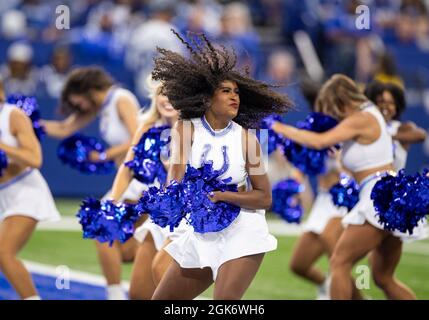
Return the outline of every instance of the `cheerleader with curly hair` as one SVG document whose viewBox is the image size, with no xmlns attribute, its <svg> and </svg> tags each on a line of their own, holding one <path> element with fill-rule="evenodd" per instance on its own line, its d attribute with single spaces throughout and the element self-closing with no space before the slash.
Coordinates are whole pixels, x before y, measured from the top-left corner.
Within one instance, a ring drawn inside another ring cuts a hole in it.
<svg viewBox="0 0 429 320">
<path fill-rule="evenodd" d="M 265 253 L 276 249 L 278 241 L 269 233 L 264 211 L 271 206 L 271 191 L 263 161 L 260 147 L 255 136 L 248 131 L 249 128 L 256 128 L 261 119 L 270 114 L 287 112 L 292 103 L 287 98 L 273 91 L 269 86 L 235 70 L 236 56 L 225 48 L 215 48 L 205 35 L 193 35 L 188 42 L 173 31 L 189 50 L 190 54 L 189 58 L 168 50 L 158 48 L 160 55 L 155 61 L 155 66 L 152 77 L 163 82 L 162 93 L 168 97 L 174 107 L 180 111 L 181 120 L 177 122 L 172 133 L 170 166 L 167 181 L 175 180 L 180 182 L 184 176 L 187 163 L 197 168 L 207 161 L 212 161 L 215 169 L 225 168 L 219 179 L 230 178 L 230 183 L 238 186 L 238 192 L 213 192 L 210 196 L 211 201 L 231 203 L 241 208 L 239 215 L 230 225 L 218 232 L 199 233 L 190 228 L 164 248 L 174 258 L 154 293 L 152 299 L 194 299 L 214 282 L 214 299 L 240 299 L 250 285 L 262 262 Z"/>
<path fill-rule="evenodd" d="M 393 141 L 394 161 L 394 167 L 396 171 L 398 171 L 405 168 L 407 159 L 408 151 L 412 144 L 421 143 L 426 139 L 427 135 L 424 129 L 420 128 L 415 123 L 410 121 L 402 122 L 400 120 L 402 114 L 406 108 L 406 103 L 404 91 L 400 86 L 392 83 L 382 83 L 378 81 L 373 81 L 366 86 L 365 91 L 365 95 L 378 106 L 387 123 L 389 132 L 392 136 Z"/>
</svg>

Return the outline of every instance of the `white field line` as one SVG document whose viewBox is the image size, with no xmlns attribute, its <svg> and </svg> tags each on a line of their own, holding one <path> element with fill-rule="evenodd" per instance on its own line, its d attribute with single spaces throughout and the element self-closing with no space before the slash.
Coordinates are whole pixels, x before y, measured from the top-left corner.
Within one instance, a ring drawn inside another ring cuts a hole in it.
<svg viewBox="0 0 429 320">
<path fill-rule="evenodd" d="M 63 265 L 58 265 L 58 266 L 43 264 L 31 261 L 24 260 L 24 263 L 28 270 L 35 273 L 48 276 L 55 277 L 59 276 L 64 277 L 64 267 L 68 268 L 69 278 L 72 282 L 73 281 L 81 282 L 97 286 L 106 286 L 106 280 L 102 276 L 86 272 L 81 271 L 73 270 Z M 122 285 L 126 291 L 129 287 L 129 281 L 122 281 Z"/>
<path fill-rule="evenodd" d="M 64 277 L 64 266 L 56 266 L 44 264 L 26 260 L 23 260 L 24 264 L 31 273 L 34 273 L 52 277 L 55 278 L 58 276 Z M 69 276 L 70 281 L 74 281 L 89 284 L 91 285 L 105 287 L 106 285 L 106 281 L 104 277 L 99 275 L 81 271 L 73 270 L 68 268 Z M 121 284 L 125 291 L 129 292 L 130 282 L 128 281 L 122 281 Z M 203 296 L 199 296 L 194 300 L 208 300 L 211 299 Z"/>
<path fill-rule="evenodd" d="M 38 224 L 37 228 L 38 230 L 53 231 L 81 231 L 81 227 L 76 217 L 63 217 L 61 221 L 55 222 L 42 222 Z M 269 229 L 272 234 L 276 236 L 299 236 L 302 232 L 302 225 L 292 224 L 288 224 L 280 220 L 268 220 Z M 417 241 L 410 244 L 406 243 L 404 245 L 404 251 L 406 252 L 423 255 L 429 255 L 429 244 L 426 242 L 421 242 Z M 427 232 L 429 235 L 429 225 L 427 228 Z"/>
<path fill-rule="evenodd" d="M 60 221 L 56 222 L 40 222 L 37 226 L 37 230 L 58 231 L 81 231 L 81 226 L 78 221 L 77 217 L 63 217 Z M 282 221 L 278 220 L 269 220 L 268 223 L 271 234 L 272 233 L 279 236 L 286 235 L 297 235 L 301 234 L 302 230 L 300 225 L 294 224 L 288 224 Z"/>
</svg>

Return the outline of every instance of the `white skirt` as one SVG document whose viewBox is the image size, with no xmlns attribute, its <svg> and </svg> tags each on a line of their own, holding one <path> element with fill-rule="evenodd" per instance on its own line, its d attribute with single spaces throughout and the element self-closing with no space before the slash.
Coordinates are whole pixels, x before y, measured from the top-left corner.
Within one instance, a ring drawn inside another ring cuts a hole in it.
<svg viewBox="0 0 429 320">
<path fill-rule="evenodd" d="M 326 191 L 319 191 L 317 196 L 314 202 L 308 218 L 307 219 L 303 227 L 303 232 L 311 232 L 320 235 L 324 230 L 327 224 L 332 218 L 336 218 L 343 217 L 347 213 L 347 209 L 345 208 L 338 207 L 333 203 L 331 194 Z"/>
<path fill-rule="evenodd" d="M 165 249 L 179 264 L 183 268 L 198 268 L 211 267 L 214 282 L 216 279 L 219 267 L 225 262 L 245 256 L 272 251 L 277 248 L 277 240 L 269 232 L 264 210 L 253 210 L 241 209 L 240 214 L 230 226 L 219 232 L 212 232 L 203 234 L 197 233 L 190 227 L 176 239 L 171 242 Z"/>
<path fill-rule="evenodd" d="M 142 192 L 148 190 L 151 185 L 146 185 L 142 183 L 135 179 L 132 179 L 132 180 L 126 190 L 120 198 L 119 201 L 129 200 L 132 201 L 136 201 L 140 199 L 142 195 Z M 102 200 L 106 200 L 110 198 L 111 190 L 110 190 L 103 196 Z"/>
<path fill-rule="evenodd" d="M 153 222 L 148 218 L 141 226 L 136 229 L 134 234 L 134 238 L 142 244 L 148 233 L 150 233 L 154 241 L 155 246 L 157 251 L 162 249 L 167 239 L 169 239 L 173 241 L 178 238 L 190 228 L 193 228 L 187 224 L 184 218 L 177 228 L 175 228 L 173 232 L 170 232 L 169 227 L 163 228 Z"/>
<path fill-rule="evenodd" d="M 375 178 L 367 182 L 360 191 L 359 196 L 359 201 L 354 207 L 342 220 L 343 226 L 347 228 L 347 225 L 363 225 L 366 221 L 375 227 L 379 229 L 384 230 L 383 226 L 380 223 L 374 207 L 373 202 L 370 197 L 372 190 L 374 186 L 381 178 Z M 397 237 L 401 238 L 402 241 L 411 242 L 409 241 L 419 240 L 423 239 L 427 237 L 427 233 L 425 228 L 426 222 L 425 220 L 420 222 L 418 226 L 413 229 L 413 234 L 403 233 L 399 231 L 393 231 L 392 234 Z"/>
<path fill-rule="evenodd" d="M 57 209 L 49 187 L 39 171 L 36 169 L 29 169 L 7 182 L 0 185 L 0 219 L 4 219 L 7 217 L 17 215 L 27 216 L 39 221 L 56 221 L 60 220 L 60 215 Z"/>
</svg>

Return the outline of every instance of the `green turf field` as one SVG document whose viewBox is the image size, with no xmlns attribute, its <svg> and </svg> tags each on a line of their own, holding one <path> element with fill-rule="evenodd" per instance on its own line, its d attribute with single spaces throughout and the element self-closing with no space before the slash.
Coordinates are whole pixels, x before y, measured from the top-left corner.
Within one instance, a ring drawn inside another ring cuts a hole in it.
<svg viewBox="0 0 429 320">
<path fill-rule="evenodd" d="M 34 234 L 20 256 L 27 260 L 53 265 L 66 265 L 72 269 L 101 274 L 97 261 L 95 249 L 93 242 L 89 240 L 83 240 L 80 232 L 39 231 Z M 248 299 L 315 299 L 316 289 L 310 284 L 293 275 L 288 269 L 288 264 L 296 238 L 283 236 L 278 238 L 279 244 L 277 251 L 267 254 L 260 270 L 245 296 Z M 419 241 L 421 242 L 406 245 L 402 259 L 396 275 L 414 290 L 419 299 L 429 299 L 429 241 Z M 72 200 L 61 200 L 57 204 L 62 214 L 66 216 L 75 215 L 77 207 L 77 202 Z M 383 295 L 371 281 L 370 289 L 363 291 L 364 295 L 373 299 L 382 299 Z M 128 264 L 123 267 L 124 280 L 129 280 L 132 265 Z M 322 258 L 318 264 L 323 270 L 327 270 L 327 258 Z M 203 296 L 211 297 L 210 289 Z M 363 260 L 360 265 L 367 263 Z"/>
</svg>

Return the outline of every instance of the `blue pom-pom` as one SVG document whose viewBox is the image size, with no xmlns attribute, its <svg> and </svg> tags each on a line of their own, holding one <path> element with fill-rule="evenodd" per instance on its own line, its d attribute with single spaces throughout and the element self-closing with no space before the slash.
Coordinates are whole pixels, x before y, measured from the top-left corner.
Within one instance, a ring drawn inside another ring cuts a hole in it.
<svg viewBox="0 0 429 320">
<path fill-rule="evenodd" d="M 221 231 L 230 225 L 236 218 L 240 211 L 240 207 L 227 203 L 221 202 L 213 203 L 208 197 L 209 193 L 215 191 L 237 191 L 237 185 L 228 183 L 230 179 L 220 179 L 221 171 L 213 169 L 213 163 L 210 161 L 197 168 L 188 165 L 183 179 L 181 183 L 174 181 L 164 189 L 163 187 L 152 187 L 145 191 L 137 206 L 137 211 L 148 213 L 151 217 L 152 221 L 162 227 L 170 226 L 170 232 L 179 225 L 182 219 L 186 218 L 189 224 L 193 226 L 195 232 L 201 233 Z"/>
<path fill-rule="evenodd" d="M 81 134 L 76 134 L 63 140 L 59 145 L 57 151 L 58 157 L 62 162 L 83 173 L 88 174 L 109 174 L 115 170 L 115 163 L 112 161 L 107 161 L 93 162 L 89 160 L 89 155 L 91 151 L 96 151 L 100 153 L 104 152 L 105 148 L 104 144 L 94 137 L 88 137 Z"/>
<path fill-rule="evenodd" d="M 429 214 L 429 179 L 426 175 L 426 170 L 423 174 L 417 173 L 413 175 L 405 175 L 403 169 L 395 176 L 391 175 L 387 175 L 380 179 L 375 185 L 371 193 L 371 197 L 380 222 L 386 230 L 392 231 L 397 230 L 404 233 L 413 234 L 413 230 L 426 215 Z"/>
<path fill-rule="evenodd" d="M 279 121 L 277 122 L 282 122 L 282 120 L 280 116 L 276 115 L 270 115 L 263 119 L 261 122 L 260 128 L 263 129 L 267 129 L 268 133 L 267 140 L 266 142 L 264 138 L 262 142 L 262 136 L 260 131 L 258 131 L 258 138 L 260 142 L 263 147 L 267 144 L 268 152 L 269 155 L 273 152 L 280 146 L 284 143 L 284 138 L 273 130 L 271 128 L 274 122 Z"/>
<path fill-rule="evenodd" d="M 336 206 L 341 207 L 345 207 L 349 212 L 356 205 L 359 200 L 359 195 L 360 189 L 358 183 L 352 178 L 347 175 L 341 174 L 340 180 L 337 184 L 333 185 L 329 191 L 332 197 L 333 202 Z"/>
<path fill-rule="evenodd" d="M 287 159 L 297 168 L 304 173 L 311 176 L 318 175 L 326 172 L 326 162 L 328 155 L 329 148 L 318 150 L 313 149 L 302 146 L 289 139 L 285 139 L 283 145 L 283 152 Z M 297 127 L 300 129 L 321 133 L 327 131 L 335 127 L 338 123 L 335 119 L 321 113 L 311 113 L 304 121 L 298 122 Z"/>
<path fill-rule="evenodd" d="M 31 119 L 34 131 L 39 141 L 44 137 L 46 133 L 44 128 L 40 122 L 40 110 L 35 97 L 22 95 L 18 94 L 12 94 L 7 97 L 7 103 L 15 105 L 25 112 L 26 115 Z"/>
<path fill-rule="evenodd" d="M 220 179 L 221 170 L 214 170 L 212 161 L 208 161 L 197 169 L 188 165 L 182 183 L 186 206 L 185 210 L 189 213 L 188 221 L 193 227 L 196 233 L 218 232 L 226 228 L 236 219 L 240 212 L 241 208 L 232 204 L 224 202 L 213 203 L 208 197 L 209 192 L 219 191 L 224 192 L 226 191 L 237 192 L 237 184 L 228 184 L 230 179 Z"/>
<path fill-rule="evenodd" d="M 169 226 L 171 232 L 172 230 L 177 227 L 185 216 L 185 200 L 183 192 L 183 185 L 174 180 L 166 187 L 150 187 L 148 191 L 143 192 L 142 196 L 136 206 L 136 210 L 141 214 L 148 213 L 154 223 L 163 228 Z"/>
<path fill-rule="evenodd" d="M 149 184 L 154 182 L 156 177 L 161 184 L 166 182 L 167 173 L 161 161 L 161 154 L 167 146 L 170 141 L 171 137 L 170 135 L 162 135 L 163 131 L 171 128 L 168 126 L 161 126 L 157 127 L 153 127 L 143 134 L 138 144 L 133 147 L 134 155 L 134 159 L 125 163 L 125 165 L 131 169 L 134 173 L 134 177 L 139 181 L 145 184 Z"/>
<path fill-rule="evenodd" d="M 273 187 L 272 192 L 272 211 L 279 215 L 283 219 L 290 223 L 300 223 L 303 215 L 303 209 L 297 196 L 300 193 L 304 190 L 304 186 L 295 180 L 293 179 L 286 179 L 279 182 Z"/>
<path fill-rule="evenodd" d="M 121 203 L 116 204 L 108 200 L 104 201 L 100 201 L 92 198 L 88 198 L 82 202 L 80 209 L 77 215 L 79 222 L 82 226 L 84 238 L 95 239 L 101 242 L 108 242 L 111 246 L 115 240 L 119 240 L 122 243 L 126 242 L 134 234 L 134 224 L 140 217 L 134 207 L 134 205 Z"/>
<path fill-rule="evenodd" d="M 3 170 L 7 168 L 8 164 L 8 161 L 6 153 L 2 150 L 0 150 L 0 177 L 2 176 L 3 172 Z"/>
</svg>

